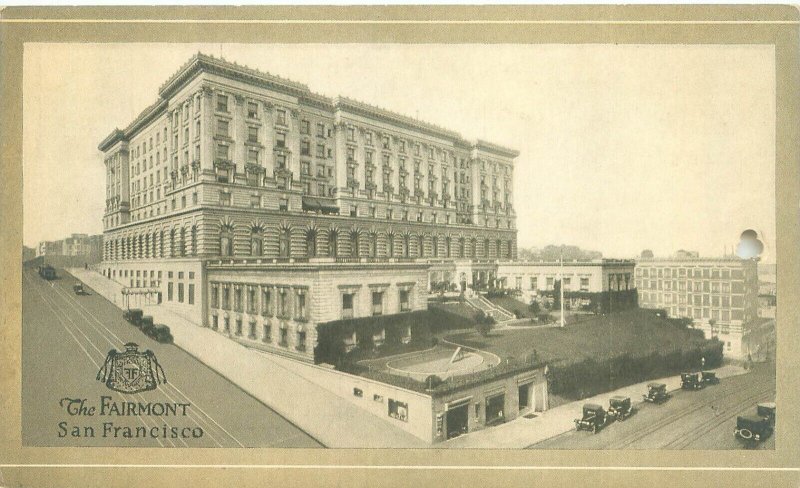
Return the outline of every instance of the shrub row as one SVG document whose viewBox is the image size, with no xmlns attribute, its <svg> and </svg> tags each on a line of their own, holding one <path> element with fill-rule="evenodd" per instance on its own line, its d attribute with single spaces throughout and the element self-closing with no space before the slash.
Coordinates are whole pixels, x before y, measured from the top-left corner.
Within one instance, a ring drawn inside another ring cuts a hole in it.
<svg viewBox="0 0 800 488">
<path fill-rule="evenodd" d="M 691 368 L 700 368 L 701 358 L 705 357 L 705 368 L 713 368 L 721 365 L 723 354 L 723 344 L 715 339 L 704 341 L 688 349 L 675 348 L 664 351 L 657 351 L 643 355 L 627 353 L 611 357 L 586 359 L 556 363 L 549 367 L 549 388 L 552 393 L 577 400 L 647 380 L 676 374 Z"/>
<path fill-rule="evenodd" d="M 315 362 L 333 364 L 337 366 L 366 359 L 408 352 L 429 347 L 434 344 L 434 334 L 442 331 L 469 326 L 462 317 L 438 308 L 432 308 L 428 310 L 382 316 L 340 320 L 319 324 L 317 328 L 318 339 L 315 351 Z M 347 352 L 345 341 L 352 338 L 355 331 L 357 348 Z M 373 341 L 373 336 L 380 334 L 382 329 L 385 333 L 384 343 L 377 347 Z M 411 333 L 410 342 L 403 344 L 403 339 L 410 328 Z"/>
</svg>

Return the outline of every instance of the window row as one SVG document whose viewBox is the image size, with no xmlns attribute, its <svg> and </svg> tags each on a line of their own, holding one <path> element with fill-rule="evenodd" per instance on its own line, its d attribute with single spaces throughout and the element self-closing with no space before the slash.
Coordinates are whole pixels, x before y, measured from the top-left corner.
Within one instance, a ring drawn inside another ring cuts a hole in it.
<svg viewBox="0 0 800 488">
<path fill-rule="evenodd" d="M 210 286 L 210 309 L 219 309 L 237 312 L 245 312 L 251 315 L 260 315 L 266 317 L 277 317 L 283 319 L 291 319 L 302 323 L 309 319 L 308 292 L 307 287 L 295 287 L 283 285 L 265 285 L 218 283 L 212 282 Z"/>
<path fill-rule="evenodd" d="M 197 226 L 186 228 L 163 230 L 108 240 L 104 242 L 104 260 L 116 260 L 196 256 L 198 252 Z"/>
</svg>

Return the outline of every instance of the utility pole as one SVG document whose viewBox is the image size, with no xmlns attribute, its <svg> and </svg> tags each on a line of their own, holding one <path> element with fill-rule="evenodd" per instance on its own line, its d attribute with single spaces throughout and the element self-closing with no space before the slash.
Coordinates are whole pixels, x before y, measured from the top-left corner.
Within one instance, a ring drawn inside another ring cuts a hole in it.
<svg viewBox="0 0 800 488">
<path fill-rule="evenodd" d="M 560 285 L 560 327 L 565 327 L 564 306 L 564 284 L 563 261 L 563 249 L 560 256 L 560 277 L 559 275 Z"/>
</svg>

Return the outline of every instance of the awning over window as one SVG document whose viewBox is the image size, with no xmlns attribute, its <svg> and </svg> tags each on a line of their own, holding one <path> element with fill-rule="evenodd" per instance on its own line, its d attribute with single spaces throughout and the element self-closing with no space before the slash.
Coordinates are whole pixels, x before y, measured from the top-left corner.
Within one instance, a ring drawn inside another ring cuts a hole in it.
<svg viewBox="0 0 800 488">
<path fill-rule="evenodd" d="M 303 211 L 311 211 L 327 213 L 339 213 L 339 208 L 336 204 L 335 200 L 331 198 L 303 196 L 302 201 L 302 205 Z"/>
</svg>

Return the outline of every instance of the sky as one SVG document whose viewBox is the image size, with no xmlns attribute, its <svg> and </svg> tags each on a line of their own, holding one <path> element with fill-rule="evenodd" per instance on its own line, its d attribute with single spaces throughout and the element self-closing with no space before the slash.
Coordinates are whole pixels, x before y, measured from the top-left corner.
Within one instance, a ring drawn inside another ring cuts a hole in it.
<svg viewBox="0 0 800 488">
<path fill-rule="evenodd" d="M 634 257 L 647 248 L 664 257 L 679 249 L 696 250 L 703 256 L 718 256 L 738 243 L 742 230 L 755 229 L 766 246 L 761 259 L 775 262 L 775 56 L 771 45 L 536 45 L 270 44 L 31 44 L 25 44 L 23 75 L 23 241 L 27 246 L 77 233 L 101 233 L 105 198 L 103 158 L 96 145 L 116 127 L 123 128 L 156 99 L 159 86 L 198 50 L 303 83 L 318 94 L 347 96 L 454 130 L 469 139 L 480 138 L 519 150 L 514 177 L 519 247 L 542 247 L 549 244 L 569 244 L 603 252 L 605 257 Z"/>
</svg>

